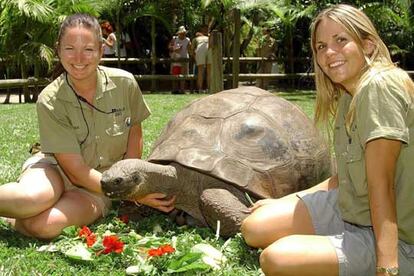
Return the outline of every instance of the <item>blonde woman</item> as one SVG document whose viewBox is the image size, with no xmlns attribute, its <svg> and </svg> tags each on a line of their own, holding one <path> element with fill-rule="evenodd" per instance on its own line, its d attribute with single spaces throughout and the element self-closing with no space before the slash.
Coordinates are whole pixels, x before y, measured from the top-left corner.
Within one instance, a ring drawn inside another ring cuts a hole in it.
<svg viewBox="0 0 414 276">
<path fill-rule="evenodd" d="M 265 275 L 414 275 L 414 172 L 412 168 L 414 159 L 414 105 L 413 101 L 414 85 L 409 76 L 393 64 L 388 51 L 368 17 L 360 10 L 348 5 L 340 4 L 322 11 L 315 19 L 311 27 L 311 45 L 313 53 L 317 90 L 316 121 L 328 123 L 331 118 L 335 120 L 333 132 L 337 167 L 337 174 L 311 189 L 281 198 L 258 201 L 252 208 L 252 214 L 242 223 L 242 234 L 249 245 L 264 249 L 260 257 L 260 263 Z"/>
</svg>

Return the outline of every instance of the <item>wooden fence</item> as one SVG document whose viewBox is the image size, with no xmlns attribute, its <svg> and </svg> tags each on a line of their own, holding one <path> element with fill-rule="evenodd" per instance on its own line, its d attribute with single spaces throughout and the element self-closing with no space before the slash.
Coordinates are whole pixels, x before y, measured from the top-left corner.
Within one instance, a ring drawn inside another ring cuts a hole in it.
<svg viewBox="0 0 414 276">
<path fill-rule="evenodd" d="M 289 79 L 302 78 L 310 75 L 305 73 L 299 74 L 240 74 L 240 62 L 259 62 L 265 60 L 262 58 L 244 58 L 239 56 L 240 52 L 240 32 L 237 32 L 234 37 L 233 57 L 222 58 L 223 51 L 222 46 L 222 34 L 216 30 L 213 30 L 210 35 L 209 48 L 212 54 L 211 63 L 211 73 L 209 83 L 209 92 L 214 93 L 223 90 L 225 81 L 231 81 L 231 87 L 236 88 L 240 81 L 246 80 L 263 79 Z M 150 75 L 134 75 L 138 82 L 145 81 L 151 81 L 151 91 L 155 91 L 157 86 L 157 81 L 170 80 L 190 80 L 192 83 L 196 78 L 193 74 L 179 75 L 155 75 L 155 67 L 157 63 L 170 63 L 172 59 L 162 58 L 156 58 L 154 51 L 154 55 L 149 58 L 140 59 L 134 58 L 105 58 L 101 60 L 104 65 L 111 65 L 115 64 L 119 67 L 122 64 L 151 64 L 152 70 Z M 34 90 L 35 95 L 30 96 L 29 91 L 29 87 L 37 87 L 48 83 L 43 79 L 39 79 L 31 78 L 28 79 L 0 80 L 0 89 L 8 89 L 9 92 L 11 88 L 23 88 L 23 91 L 19 92 L 19 102 L 21 102 L 21 93 L 24 94 L 25 101 L 36 100 L 38 91 Z M 235 10 L 235 29 L 238 31 L 240 22 L 239 21 L 240 15 L 238 10 Z M 223 64 L 231 63 L 232 70 L 230 74 L 225 74 Z M 181 60 L 178 62 L 190 62 L 190 60 Z M 275 60 L 269 60 L 269 62 L 275 62 Z"/>
<path fill-rule="evenodd" d="M 313 73 L 303 73 L 285 74 L 277 73 L 271 74 L 243 73 L 239 73 L 236 75 L 232 73 L 222 73 L 222 76 L 215 76 L 212 69 L 212 79 L 216 80 L 212 84 L 212 92 L 216 92 L 223 89 L 223 82 L 233 83 L 233 87 L 238 81 L 254 81 L 258 79 L 281 80 L 285 80 L 290 79 L 294 80 L 306 78 L 313 78 Z M 37 97 L 32 93 L 39 93 L 41 89 L 48 84 L 52 80 L 45 78 L 37 78 L 31 77 L 27 79 L 0 79 L 0 93 L 9 93 L 11 89 L 21 89 L 18 91 L 19 97 L 19 102 L 23 102 L 22 98 L 24 90 L 30 90 L 32 95 L 30 95 L 31 99 Z M 151 74 L 135 74 L 134 76 L 138 83 L 146 81 L 154 82 L 186 80 L 192 82 L 196 82 L 196 75 L 192 74 L 181 75 Z M 121 58 L 121 65 L 128 65 L 147 64 L 153 61 L 149 58 Z M 239 63 L 256 63 L 264 60 L 263 58 L 257 57 L 239 57 Z M 102 65 L 113 66 L 117 66 L 118 62 L 118 58 L 102 58 Z M 231 57 L 223 57 L 221 62 L 215 67 L 221 68 L 223 64 L 232 63 L 234 59 Z M 168 58 L 158 58 L 155 62 L 163 64 L 169 64 L 172 60 Z M 151 85 L 150 91 L 156 91 L 156 85 Z M 192 62 L 188 59 L 182 59 L 181 62 Z M 272 59 L 268 62 L 276 62 L 281 61 Z M 25 102 L 32 100 L 25 99 Z M 223 69 L 217 69 L 214 71 L 221 70 Z"/>
</svg>

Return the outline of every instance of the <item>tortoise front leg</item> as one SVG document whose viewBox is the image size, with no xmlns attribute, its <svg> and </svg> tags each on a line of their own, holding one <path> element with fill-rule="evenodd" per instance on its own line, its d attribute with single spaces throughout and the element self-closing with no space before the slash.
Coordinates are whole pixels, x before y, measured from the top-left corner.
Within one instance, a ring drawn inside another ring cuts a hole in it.
<svg viewBox="0 0 414 276">
<path fill-rule="evenodd" d="M 200 197 L 200 209 L 206 221 L 210 227 L 217 231 L 217 221 L 220 220 L 220 236 L 226 237 L 234 235 L 240 231 L 240 227 L 243 220 L 249 213 L 248 207 L 249 203 L 245 197 L 243 192 L 231 186 L 227 186 L 224 188 L 210 188 L 203 191 Z"/>
</svg>

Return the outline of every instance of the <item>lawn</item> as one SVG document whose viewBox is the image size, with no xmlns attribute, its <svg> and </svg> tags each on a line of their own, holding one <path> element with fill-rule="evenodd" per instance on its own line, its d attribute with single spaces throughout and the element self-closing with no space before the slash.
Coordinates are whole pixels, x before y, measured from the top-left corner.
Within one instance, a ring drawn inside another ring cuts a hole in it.
<svg viewBox="0 0 414 276">
<path fill-rule="evenodd" d="M 24 237 L 10 229 L 5 224 L 0 222 L 0 275 L 124 275 L 126 267 L 140 263 L 132 252 L 136 248 L 133 241 L 140 244 L 139 248 L 152 247 L 164 244 L 171 244 L 177 249 L 174 253 L 159 257 L 154 257 L 151 261 L 144 259 L 144 264 L 140 262 L 141 275 L 158 275 L 165 274 L 168 268 L 173 272 L 172 267 L 188 267 L 187 271 L 177 273 L 181 275 L 260 275 L 257 251 L 246 246 L 239 234 L 229 239 L 216 238 L 215 234 L 208 229 L 194 228 L 187 226 L 179 227 L 174 224 L 164 215 L 154 215 L 144 219 L 123 224 L 116 218 L 117 214 L 113 212 L 110 216 L 91 226 L 91 230 L 97 232 L 109 231 L 117 233 L 122 231 L 125 240 L 130 241 L 123 254 L 116 254 L 100 255 L 92 261 L 85 261 L 73 259 L 59 252 L 38 252 L 39 247 L 48 243 Z M 0 105 L 0 183 L 14 181 L 19 174 L 20 168 L 25 159 L 30 156 L 29 151 L 30 145 L 38 140 L 37 123 L 34 104 L 12 104 L 10 105 Z M 152 115 L 144 123 L 144 158 L 149 154 L 152 144 L 159 134 L 162 128 L 173 115 L 189 102 L 205 95 L 184 95 L 152 94 L 144 96 L 152 111 Z M 197 255 L 191 255 L 187 254 L 194 245 L 199 243 L 208 244 L 221 251 L 228 258 L 219 270 L 214 270 L 200 264 L 197 260 Z M 296 104 L 310 116 L 312 116 L 315 96 L 313 91 L 291 91 L 277 94 Z M 74 238 L 76 234 L 72 235 L 68 232 L 64 239 Z M 131 230 L 139 234 L 132 238 Z"/>
</svg>

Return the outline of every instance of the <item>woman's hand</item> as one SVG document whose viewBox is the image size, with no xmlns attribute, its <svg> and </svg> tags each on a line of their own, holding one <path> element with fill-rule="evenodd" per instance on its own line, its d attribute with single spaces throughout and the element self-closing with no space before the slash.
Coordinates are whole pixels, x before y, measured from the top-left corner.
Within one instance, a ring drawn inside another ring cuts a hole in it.
<svg viewBox="0 0 414 276">
<path fill-rule="evenodd" d="M 249 208 L 249 212 L 252 213 L 257 209 L 265 205 L 271 204 L 271 203 L 275 202 L 276 199 L 263 199 L 261 200 L 260 200 L 256 202 L 250 207 Z"/>
<path fill-rule="evenodd" d="M 167 212 L 167 213 L 173 210 L 176 197 L 177 196 L 167 197 L 165 194 L 161 193 L 152 193 L 140 198 L 129 199 L 132 201 L 149 206 L 150 207 L 157 209 L 163 212 Z"/>
</svg>

